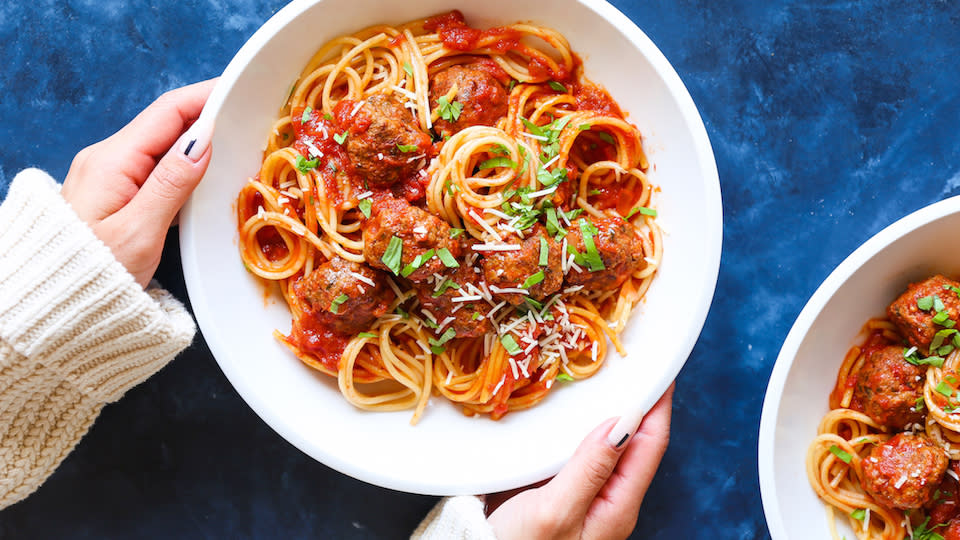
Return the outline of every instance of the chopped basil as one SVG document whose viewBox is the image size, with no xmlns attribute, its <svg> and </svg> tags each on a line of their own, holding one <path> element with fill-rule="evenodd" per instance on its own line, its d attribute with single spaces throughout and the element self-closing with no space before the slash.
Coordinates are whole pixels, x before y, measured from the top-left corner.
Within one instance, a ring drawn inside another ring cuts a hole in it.
<svg viewBox="0 0 960 540">
<path fill-rule="evenodd" d="M 398 306 L 397 305 L 396 312 L 397 314 L 401 316 L 402 319 L 409 319 L 409 313 L 405 311 L 402 307 Z"/>
<path fill-rule="evenodd" d="M 450 252 L 447 248 L 442 248 L 437 251 L 437 255 L 443 264 L 449 268 L 454 268 L 459 267 L 459 264 L 454 256 Z"/>
<path fill-rule="evenodd" d="M 377 334 L 369 332 L 362 332 L 357 335 L 358 338 L 377 338 L 378 336 Z"/>
<path fill-rule="evenodd" d="M 549 81 L 548 85 L 554 90 L 559 92 L 566 93 L 567 91 L 566 87 L 562 84 L 556 81 Z"/>
<path fill-rule="evenodd" d="M 580 229 L 585 249 L 584 259 L 588 265 L 591 272 L 602 270 L 606 268 L 604 263 L 596 247 L 593 236 L 599 232 L 595 226 L 587 220 L 584 219 L 579 221 Z"/>
<path fill-rule="evenodd" d="M 850 513 L 850 517 L 854 519 L 862 521 L 865 517 L 866 511 L 865 509 L 855 509 L 854 511 Z"/>
<path fill-rule="evenodd" d="M 650 216 L 655 218 L 658 214 L 656 210 L 646 207 L 634 207 L 628 214 L 625 219 L 629 219 L 638 212 L 642 215 Z"/>
<path fill-rule="evenodd" d="M 307 123 L 311 119 L 312 111 L 313 113 L 313 108 L 308 106 L 304 110 L 301 116 L 301 123 Z"/>
<path fill-rule="evenodd" d="M 949 326 L 949 325 L 944 324 L 951 319 L 950 318 L 949 313 L 945 311 L 938 311 L 931 321 L 938 325 Z"/>
<path fill-rule="evenodd" d="M 510 150 L 504 144 L 498 144 L 492 148 L 490 152 L 497 155 L 508 156 L 510 155 Z"/>
<path fill-rule="evenodd" d="M 323 118 L 328 121 L 333 121 L 333 116 L 329 113 L 325 113 L 327 114 L 324 114 Z"/>
<path fill-rule="evenodd" d="M 341 294 L 333 300 L 330 307 L 330 312 L 336 314 L 339 312 L 339 306 L 346 302 L 350 298 L 345 294 Z"/>
<path fill-rule="evenodd" d="M 551 171 L 541 166 L 537 172 L 537 180 L 545 187 L 550 187 L 558 183 L 568 179 L 567 173 L 567 169 L 562 167 L 558 167 Z"/>
<path fill-rule="evenodd" d="M 478 320 L 482 318 L 482 315 L 478 312 L 474 312 L 471 317 L 471 320 Z"/>
<path fill-rule="evenodd" d="M 946 308 L 943 302 L 938 295 L 934 295 L 934 310 L 940 312 L 945 310 Z"/>
<path fill-rule="evenodd" d="M 565 373 L 560 373 L 556 376 L 556 380 L 562 382 L 573 382 L 575 379 L 569 375 Z"/>
<path fill-rule="evenodd" d="M 602 140 L 610 144 L 615 144 L 615 140 L 609 133 L 603 132 L 598 132 L 598 137 Z"/>
<path fill-rule="evenodd" d="M 512 356 L 519 354 L 522 350 L 518 344 L 517 344 L 512 335 L 506 334 L 501 336 L 500 341 L 506 351 Z"/>
<path fill-rule="evenodd" d="M 411 64 L 408 62 L 404 62 L 403 67 L 404 70 L 411 78 L 414 77 L 413 70 Z"/>
<path fill-rule="evenodd" d="M 461 235 L 464 231 L 464 229 L 455 228 L 451 228 L 449 235 L 450 239 L 456 238 Z"/>
<path fill-rule="evenodd" d="M 499 167 L 509 167 L 515 169 L 518 167 L 517 163 L 506 157 L 499 156 L 501 157 L 496 157 L 480 162 L 479 169 L 482 170 Z"/>
<path fill-rule="evenodd" d="M 917 299 L 917 304 L 918 308 L 924 311 L 928 311 L 933 308 L 934 302 L 933 296 L 928 296 Z"/>
<path fill-rule="evenodd" d="M 540 241 L 539 266 L 548 266 L 549 246 L 545 237 L 541 236 Z"/>
<path fill-rule="evenodd" d="M 371 217 L 372 203 L 368 197 L 359 201 L 358 206 L 359 209 L 367 219 Z"/>
<path fill-rule="evenodd" d="M 433 257 L 435 253 L 435 249 L 431 249 L 418 255 L 409 264 L 405 265 L 400 274 L 401 276 L 405 278 L 421 267 Z"/>
<path fill-rule="evenodd" d="M 594 188 L 595 189 L 591 189 L 588 193 L 588 196 L 592 196 L 599 195 L 602 193 L 601 190 Z"/>
<path fill-rule="evenodd" d="M 401 152 L 408 153 L 416 152 L 419 148 L 417 145 L 407 145 L 397 144 L 396 146 Z"/>
<path fill-rule="evenodd" d="M 428 340 L 432 350 L 436 354 L 440 354 L 445 351 L 442 346 L 456 336 L 456 331 L 451 326 L 441 335 L 439 339 L 429 338 Z"/>
<path fill-rule="evenodd" d="M 530 276 L 521 284 L 520 288 L 527 289 L 543 281 L 545 277 L 543 270 L 538 271 Z"/>
<path fill-rule="evenodd" d="M 338 144 L 342 145 L 345 141 L 349 132 L 345 131 L 343 133 L 339 134 L 334 134 L 333 138 Z"/>
<path fill-rule="evenodd" d="M 454 122 L 458 120 L 462 111 L 463 105 L 457 101 L 449 102 L 445 96 L 438 99 L 438 110 L 441 118 L 450 122 Z"/>
<path fill-rule="evenodd" d="M 435 298 L 440 296 L 444 293 L 449 289 L 458 289 L 461 287 L 449 278 L 447 278 L 441 283 L 440 287 L 431 295 Z"/>
<path fill-rule="evenodd" d="M 511 79 L 508 85 L 508 92 L 513 90 L 513 88 L 517 85 L 518 81 L 515 79 Z"/>
<path fill-rule="evenodd" d="M 396 275 L 399 273 L 401 264 L 403 243 L 401 239 L 395 236 L 392 236 L 381 260 L 392 273 Z"/>
<path fill-rule="evenodd" d="M 930 345 L 930 351 L 935 351 L 939 349 L 947 339 L 954 335 L 958 333 L 956 329 L 944 329 L 946 330 L 941 330 L 936 333 Z M 944 311 L 939 313 L 945 313 Z"/>
<path fill-rule="evenodd" d="M 581 131 L 586 131 L 591 129 L 592 125 L 590 124 L 582 124 L 578 126 L 578 129 Z"/>
<path fill-rule="evenodd" d="M 953 394 L 953 389 L 944 381 L 940 381 L 936 387 L 935 390 L 939 393 L 949 398 Z"/>
<path fill-rule="evenodd" d="M 848 464 L 852 461 L 852 455 L 846 452 L 835 445 L 831 445 L 829 451 L 837 457 L 844 462 Z"/>
<path fill-rule="evenodd" d="M 556 212 L 555 208 L 550 208 L 546 210 L 546 226 L 548 234 L 555 237 L 558 241 L 566 235 L 566 232 L 560 224 Z"/>
<path fill-rule="evenodd" d="M 306 160 L 302 155 L 298 155 L 295 161 L 295 165 L 298 170 L 299 171 L 304 174 L 317 167 L 319 163 L 319 158 L 315 158 L 312 160 Z"/>
</svg>

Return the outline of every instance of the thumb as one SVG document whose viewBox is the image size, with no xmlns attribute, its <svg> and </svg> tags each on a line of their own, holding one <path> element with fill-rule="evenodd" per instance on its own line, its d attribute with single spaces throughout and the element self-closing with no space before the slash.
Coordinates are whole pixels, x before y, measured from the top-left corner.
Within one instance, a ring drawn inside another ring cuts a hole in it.
<svg viewBox="0 0 960 540">
<path fill-rule="evenodd" d="M 613 418 L 606 421 L 596 428 L 583 440 L 573 456 L 561 470 L 543 489 L 550 494 L 550 500 L 562 514 L 584 516 L 597 494 L 604 486 L 616 467 L 623 447 L 619 449 L 608 441 L 608 434 L 617 420 Z"/>
<path fill-rule="evenodd" d="M 137 221 L 157 228 L 157 232 L 164 234 L 179 211 L 203 176 L 209 163 L 211 154 L 209 149 L 213 130 L 213 124 L 201 118 L 190 127 L 156 165 L 125 210 L 138 217 Z"/>
</svg>

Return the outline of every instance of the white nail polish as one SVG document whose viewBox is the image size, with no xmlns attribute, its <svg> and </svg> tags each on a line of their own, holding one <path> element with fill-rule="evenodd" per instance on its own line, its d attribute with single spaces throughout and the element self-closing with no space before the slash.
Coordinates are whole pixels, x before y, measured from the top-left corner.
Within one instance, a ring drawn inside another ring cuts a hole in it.
<svg viewBox="0 0 960 540">
<path fill-rule="evenodd" d="M 203 156 L 210 144 L 212 138 L 213 130 L 212 123 L 208 122 L 204 119 L 200 117 L 181 137 L 179 145 L 180 152 L 191 161 L 196 162 Z"/>
<path fill-rule="evenodd" d="M 638 428 L 647 411 L 644 408 L 632 411 L 620 417 L 617 423 L 610 431 L 607 438 L 608 443 L 615 448 L 623 448 Z"/>
</svg>

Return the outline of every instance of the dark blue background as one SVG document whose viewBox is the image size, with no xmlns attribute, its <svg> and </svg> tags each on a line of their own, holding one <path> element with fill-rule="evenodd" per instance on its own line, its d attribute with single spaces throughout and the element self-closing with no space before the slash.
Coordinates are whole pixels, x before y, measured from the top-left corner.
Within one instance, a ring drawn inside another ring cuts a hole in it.
<svg viewBox="0 0 960 540">
<path fill-rule="evenodd" d="M 781 342 L 808 297 L 836 264 L 871 235 L 905 214 L 960 191 L 960 132 L 958 128 L 960 68 L 960 7 L 953 2 L 664 1 L 614 1 L 654 40 L 679 73 L 698 105 L 716 153 L 724 199 L 725 224 L 723 258 L 716 297 L 703 334 L 678 383 L 671 446 L 641 512 L 635 538 L 766 538 L 756 470 L 756 439 L 764 389 Z M 355 481 L 314 462 L 274 434 L 241 400 L 222 375 L 201 338 L 190 349 L 159 374 L 105 410 L 83 442 L 36 495 L 0 513 L 0 537 L 324 537 L 399 538 L 408 534 L 434 502 L 431 498 L 392 492 Z M 62 180 L 76 151 L 114 132 L 162 91 L 218 74 L 249 35 L 284 3 L 279 0 L 189 0 L 163 3 L 114 0 L 0 2 L 0 195 L 18 170 L 37 165 Z M 186 300 L 176 238 L 170 236 L 159 277 L 179 298 Z"/>
</svg>

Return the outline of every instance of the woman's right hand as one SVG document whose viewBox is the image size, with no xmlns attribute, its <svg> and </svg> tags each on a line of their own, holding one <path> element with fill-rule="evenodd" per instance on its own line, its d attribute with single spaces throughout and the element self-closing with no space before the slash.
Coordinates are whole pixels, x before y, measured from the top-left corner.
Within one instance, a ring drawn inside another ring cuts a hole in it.
<svg viewBox="0 0 960 540">
<path fill-rule="evenodd" d="M 655 474 L 669 441 L 672 398 L 674 388 L 672 384 L 643 420 L 633 437 L 619 446 L 609 437 L 617 419 L 610 419 L 593 430 L 584 440 L 571 459 L 556 476 L 544 485 L 523 491 L 489 495 L 487 499 L 488 509 L 494 509 L 487 519 L 499 540 L 524 539 L 622 539 L 628 537 L 634 529 L 642 500 Z"/>
</svg>

